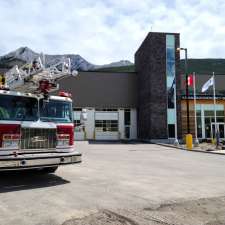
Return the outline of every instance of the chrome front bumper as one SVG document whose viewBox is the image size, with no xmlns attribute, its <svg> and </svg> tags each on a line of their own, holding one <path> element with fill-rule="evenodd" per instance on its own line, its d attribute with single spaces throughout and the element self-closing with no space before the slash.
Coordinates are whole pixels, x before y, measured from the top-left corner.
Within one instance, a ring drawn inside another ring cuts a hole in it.
<svg viewBox="0 0 225 225">
<path fill-rule="evenodd" d="M 65 165 L 77 163 L 81 163 L 82 159 L 81 158 L 81 154 L 77 152 L 72 152 L 70 153 L 46 153 L 26 154 L 20 154 L 16 156 L 15 155 L 1 156 L 0 157 L 0 171 L 11 170 L 20 170 L 37 168 L 41 168 L 55 166 Z"/>
</svg>

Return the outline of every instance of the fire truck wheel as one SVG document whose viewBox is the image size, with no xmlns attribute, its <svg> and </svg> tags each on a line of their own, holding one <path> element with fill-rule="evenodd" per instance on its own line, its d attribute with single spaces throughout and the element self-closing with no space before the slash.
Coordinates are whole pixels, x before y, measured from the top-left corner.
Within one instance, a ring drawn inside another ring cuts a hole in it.
<svg viewBox="0 0 225 225">
<path fill-rule="evenodd" d="M 41 170 L 41 172 L 46 173 L 44 174 L 49 173 L 53 173 L 59 168 L 56 166 L 54 167 L 48 167 Z"/>
</svg>

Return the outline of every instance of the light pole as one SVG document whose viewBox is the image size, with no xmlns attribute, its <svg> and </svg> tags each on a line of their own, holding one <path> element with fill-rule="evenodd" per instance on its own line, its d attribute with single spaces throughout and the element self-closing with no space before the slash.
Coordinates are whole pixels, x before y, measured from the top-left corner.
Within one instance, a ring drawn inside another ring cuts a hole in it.
<svg viewBox="0 0 225 225">
<path fill-rule="evenodd" d="M 185 71 L 186 87 L 186 101 L 187 117 L 187 131 L 186 140 L 187 148 L 190 149 L 192 148 L 192 135 L 190 133 L 190 124 L 189 107 L 189 96 L 188 79 L 188 61 L 187 52 L 187 48 L 177 48 L 177 51 L 182 52 L 180 51 L 184 51 L 185 53 Z"/>
</svg>

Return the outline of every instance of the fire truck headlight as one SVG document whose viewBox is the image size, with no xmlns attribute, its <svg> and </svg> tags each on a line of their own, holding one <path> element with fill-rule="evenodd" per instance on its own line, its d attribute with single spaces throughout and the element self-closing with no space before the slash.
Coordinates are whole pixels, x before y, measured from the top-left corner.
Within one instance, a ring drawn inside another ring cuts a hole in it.
<svg viewBox="0 0 225 225">
<path fill-rule="evenodd" d="M 57 146 L 60 147 L 65 146 L 69 146 L 69 135 L 65 134 L 60 134 L 59 136 L 58 134 Z"/>
<path fill-rule="evenodd" d="M 69 140 L 58 140 L 57 142 L 57 146 L 61 147 L 62 146 L 69 146 Z"/>
<path fill-rule="evenodd" d="M 4 140 L 3 143 L 3 147 L 8 148 L 18 148 L 19 146 L 19 141 L 17 140 Z"/>
<path fill-rule="evenodd" d="M 19 148 L 20 139 L 20 135 L 16 134 L 7 134 L 3 135 L 3 147 L 7 148 L 11 148 L 15 149 Z"/>
</svg>

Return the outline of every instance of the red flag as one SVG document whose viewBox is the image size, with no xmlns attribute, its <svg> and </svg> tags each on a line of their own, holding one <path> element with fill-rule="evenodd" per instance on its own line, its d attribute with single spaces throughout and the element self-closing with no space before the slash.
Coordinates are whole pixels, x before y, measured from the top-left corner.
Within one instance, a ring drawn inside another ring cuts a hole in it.
<svg viewBox="0 0 225 225">
<path fill-rule="evenodd" d="M 193 86 L 193 81 L 194 83 L 193 79 L 193 75 L 191 73 L 188 77 L 188 86 Z"/>
</svg>

